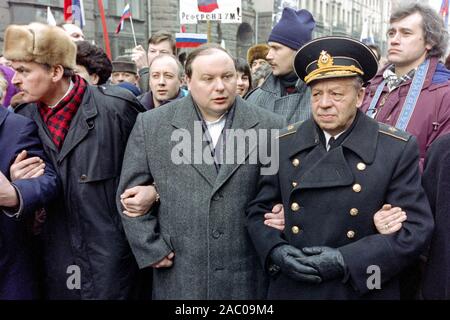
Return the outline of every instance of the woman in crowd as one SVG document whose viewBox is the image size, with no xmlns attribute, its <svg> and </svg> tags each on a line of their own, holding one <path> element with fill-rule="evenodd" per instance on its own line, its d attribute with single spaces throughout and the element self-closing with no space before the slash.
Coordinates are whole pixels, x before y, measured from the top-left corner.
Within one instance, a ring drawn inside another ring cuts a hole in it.
<svg viewBox="0 0 450 320">
<path fill-rule="evenodd" d="M 237 94 L 243 98 L 252 88 L 251 89 L 251 84 L 252 82 L 250 68 L 246 60 L 242 58 L 235 58 L 234 60 L 236 69 L 237 71 Z"/>
</svg>

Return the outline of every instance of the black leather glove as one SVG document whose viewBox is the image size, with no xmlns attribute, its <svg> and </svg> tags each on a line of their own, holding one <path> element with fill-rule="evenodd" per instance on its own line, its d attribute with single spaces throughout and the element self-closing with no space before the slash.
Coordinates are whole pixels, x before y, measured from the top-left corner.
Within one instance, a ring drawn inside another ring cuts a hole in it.
<svg viewBox="0 0 450 320">
<path fill-rule="evenodd" d="M 279 266 L 281 270 L 284 274 L 297 281 L 307 282 L 312 283 L 319 283 L 323 280 L 319 276 L 319 272 L 315 269 L 311 267 L 301 264 L 297 259 L 302 258 L 307 258 L 307 256 L 299 249 L 290 245 L 285 244 L 276 247 L 271 251 L 270 258 L 275 265 Z"/>
<path fill-rule="evenodd" d="M 308 256 L 304 258 L 299 259 L 300 262 L 306 266 L 313 268 L 319 272 L 320 276 L 324 281 L 336 279 L 344 277 L 346 272 L 346 266 L 342 255 L 339 250 L 327 247 L 306 247 L 301 250 Z"/>
</svg>

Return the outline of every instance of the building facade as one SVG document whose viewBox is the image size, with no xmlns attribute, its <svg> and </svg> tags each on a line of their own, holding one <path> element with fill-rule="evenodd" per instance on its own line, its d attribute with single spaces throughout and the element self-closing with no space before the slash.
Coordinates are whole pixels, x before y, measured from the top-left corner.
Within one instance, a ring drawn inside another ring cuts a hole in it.
<svg viewBox="0 0 450 320">
<path fill-rule="evenodd" d="M 245 57 L 247 50 L 252 44 L 266 42 L 274 21 L 279 17 L 283 7 L 288 6 L 310 10 L 318 23 L 313 37 L 332 35 L 342 35 L 360 39 L 362 33 L 372 37 L 375 43 L 385 52 L 386 48 L 386 35 L 391 8 L 406 0 L 287 0 L 242 0 L 242 24 L 228 24 L 215 21 L 209 22 L 200 22 L 195 25 L 186 25 L 186 32 L 209 33 L 211 41 L 224 44 L 227 49 L 236 56 Z M 127 54 L 134 46 L 134 41 L 129 20 L 125 21 L 125 29 L 117 35 L 114 31 L 119 23 L 121 14 L 126 3 L 130 3 L 137 43 L 147 47 L 147 40 L 152 33 L 163 29 L 175 33 L 180 31 L 179 6 L 179 0 L 103 0 L 110 43 L 113 58 L 119 55 Z M 4 31 L 8 24 L 26 24 L 33 21 L 46 22 L 47 6 L 50 7 L 58 23 L 63 21 L 63 0 L 0 0 L 0 43 L 2 47 Z M 86 38 L 101 46 L 105 46 L 100 13 L 97 0 L 84 0 L 84 4 L 86 23 L 84 30 Z"/>
<path fill-rule="evenodd" d="M 364 38 L 371 37 L 374 43 L 378 45 L 384 53 L 386 49 L 386 34 L 389 22 L 389 18 L 392 6 L 391 1 L 379 0 L 298 0 L 298 8 L 303 8 L 312 12 L 316 20 L 317 26 L 315 30 L 315 37 L 334 35 L 343 36 L 348 36 L 357 39 L 361 39 L 361 34 Z"/>
<path fill-rule="evenodd" d="M 180 28 L 179 17 L 179 0 L 103 0 L 110 43 L 113 58 L 117 56 L 129 53 L 134 46 L 134 41 L 129 19 L 125 23 L 125 28 L 119 34 L 115 34 L 115 30 L 119 22 L 125 4 L 130 3 L 137 43 L 142 45 L 146 48 L 149 35 L 159 30 L 167 30 L 173 33 L 179 32 Z M 234 55 L 245 57 L 247 49 L 257 41 L 265 42 L 271 29 L 272 23 L 272 12 L 256 12 L 252 0 L 242 0 L 242 24 L 223 24 L 214 20 L 209 24 L 205 22 L 200 22 L 196 25 L 186 25 L 186 32 L 209 33 L 213 42 L 224 43 L 226 48 Z M 34 21 L 46 22 L 48 5 L 50 7 L 57 23 L 63 22 L 63 6 L 64 0 L 0 0 L 0 44 L 3 48 L 3 41 L 4 31 L 9 24 L 27 24 Z M 100 46 L 104 47 L 104 39 L 100 13 L 97 0 L 84 0 L 84 9 L 86 24 L 83 30 L 87 40 L 92 41 Z M 258 28 L 259 32 L 254 29 Z"/>
</svg>

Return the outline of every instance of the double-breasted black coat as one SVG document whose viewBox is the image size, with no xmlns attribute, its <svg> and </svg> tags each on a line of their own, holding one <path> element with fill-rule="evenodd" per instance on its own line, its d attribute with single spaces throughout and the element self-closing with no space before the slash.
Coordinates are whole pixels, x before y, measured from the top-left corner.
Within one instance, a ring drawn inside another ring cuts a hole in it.
<svg viewBox="0 0 450 320">
<path fill-rule="evenodd" d="M 266 265 L 269 253 L 278 244 L 287 243 L 299 248 L 315 246 L 326 246 L 339 249 L 348 268 L 347 279 L 338 279 L 317 284 L 309 284 L 292 280 L 280 272 L 271 278 L 268 299 L 399 299 L 398 275 L 401 270 L 419 256 L 429 242 L 434 224 L 428 202 L 421 185 L 418 150 L 415 138 L 394 128 L 376 122 L 361 113 L 354 127 L 339 147 L 327 151 L 320 141 L 318 129 L 311 118 L 296 127 L 292 126 L 279 138 L 280 168 L 277 175 L 260 177 L 257 198 L 248 207 L 248 230 L 261 259 L 262 263 Z M 385 235 L 377 233 L 372 216 L 386 203 L 403 208 L 409 216 L 401 230 L 393 234 Z M 263 224 L 265 212 L 269 212 L 273 205 L 281 201 L 284 205 L 286 225 L 283 233 Z M 377 281 L 369 277 L 375 274 L 375 270 L 379 270 L 381 289 L 370 289 Z"/>
</svg>

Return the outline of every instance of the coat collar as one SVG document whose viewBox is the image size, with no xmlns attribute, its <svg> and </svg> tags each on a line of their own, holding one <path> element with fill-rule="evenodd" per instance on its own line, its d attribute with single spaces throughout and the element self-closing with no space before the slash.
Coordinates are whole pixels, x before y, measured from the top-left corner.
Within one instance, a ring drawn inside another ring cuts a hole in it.
<svg viewBox="0 0 450 320">
<path fill-rule="evenodd" d="M 259 122 L 258 118 L 254 110 L 250 106 L 246 105 L 242 98 L 238 96 L 236 99 L 235 112 L 231 129 L 238 129 L 247 130 L 257 126 Z M 249 146 L 247 139 L 246 138 L 245 153 L 243 159 L 236 159 L 231 163 L 222 164 L 219 171 L 216 181 L 215 181 L 213 193 L 215 193 L 234 173 L 247 159 L 252 152 L 256 149 L 257 145 L 255 141 L 251 141 Z M 234 156 L 239 154 L 238 148 L 242 151 L 242 146 L 239 147 L 236 143 L 230 141 L 230 136 L 227 136 L 226 141 L 227 146 L 233 143 L 234 151 Z M 237 134 L 244 131 L 239 130 L 234 132 Z M 241 162 L 237 162 L 237 160 L 241 160 Z"/>
<path fill-rule="evenodd" d="M 222 164 L 218 174 L 211 158 L 205 159 L 200 163 L 191 163 L 194 168 L 206 179 L 215 190 L 219 189 L 228 179 L 232 174 L 242 163 L 226 164 Z M 178 129 L 186 129 L 194 138 L 194 126 L 195 122 L 199 121 L 191 95 L 176 101 L 172 106 L 175 110 L 174 115 L 171 121 L 172 126 Z M 258 118 L 252 108 L 246 105 L 245 101 L 238 96 L 235 101 L 235 113 L 231 129 L 241 129 L 246 130 L 255 127 L 259 122 Z M 209 153 L 203 151 L 209 148 L 207 141 L 202 138 L 202 150 L 203 156 L 210 157 Z M 246 151 L 245 158 L 247 158 L 249 153 L 257 146 L 250 146 Z M 233 148 L 238 149 L 235 143 Z M 196 128 L 201 128 L 201 124 Z M 194 144 L 193 138 L 191 143 Z"/>
<path fill-rule="evenodd" d="M 312 119 L 307 121 L 299 127 L 294 137 L 293 147 L 289 154 L 292 157 L 299 159 L 301 164 L 298 170 L 295 170 L 290 174 L 294 180 L 299 182 L 298 186 L 292 190 L 291 194 L 298 189 L 302 189 L 347 186 L 354 183 L 355 179 L 346 157 L 345 149 L 351 150 L 356 154 L 367 164 L 373 163 L 377 146 L 378 132 L 378 123 L 361 113 L 353 129 L 341 144 L 341 147 L 333 149 L 327 152 L 319 141 L 319 135 Z M 311 150 L 300 156 L 298 153 L 309 148 Z"/>
<path fill-rule="evenodd" d="M 281 97 L 281 82 L 279 77 L 275 76 L 271 73 L 260 87 L 263 90 L 271 93 L 279 97 Z M 307 88 L 306 84 L 300 79 L 296 82 L 296 86 L 298 93 L 304 92 Z"/>
<path fill-rule="evenodd" d="M 199 121 L 195 109 L 194 103 L 191 95 L 188 96 L 176 101 L 174 106 L 176 110 L 172 119 L 171 123 L 174 127 L 178 128 L 191 129 L 188 131 L 193 132 L 193 125 L 195 121 Z M 235 113 L 233 123 L 231 128 L 248 129 L 254 127 L 258 123 L 258 119 L 253 110 L 246 105 L 244 100 L 240 97 L 236 97 L 235 104 Z"/>
<path fill-rule="evenodd" d="M 93 118 L 97 117 L 98 111 L 95 99 L 92 99 L 92 97 L 89 85 L 88 85 L 83 96 L 83 99 L 79 107 L 79 109 L 72 120 L 69 130 L 67 134 L 61 150 L 58 156 L 58 162 L 63 161 L 66 156 L 87 136 L 88 132 L 94 128 L 94 123 Z"/>
<path fill-rule="evenodd" d="M 89 131 L 94 128 L 94 123 L 93 119 L 97 116 L 98 111 L 95 99 L 92 99 L 91 87 L 88 84 L 81 103 L 78 110 L 72 120 L 67 134 L 61 150 L 58 150 L 50 137 L 50 134 L 38 111 L 36 103 L 23 106 L 29 115 L 38 125 L 40 138 L 43 144 L 45 145 L 57 154 L 57 159 L 58 163 L 62 162 L 67 155 L 85 138 Z"/>
<path fill-rule="evenodd" d="M 433 84 L 433 77 L 436 71 L 437 67 L 439 63 L 439 59 L 435 57 L 431 58 L 430 59 L 430 64 L 426 77 L 424 84 L 422 89 L 425 89 L 429 87 Z M 379 71 L 375 77 L 370 81 L 368 87 L 371 91 L 375 91 L 379 84 L 384 80 L 383 75 L 383 74 L 387 68 L 388 68 L 393 64 L 387 64 L 383 69 Z"/>
<path fill-rule="evenodd" d="M 374 161 L 378 136 L 378 123 L 359 111 L 360 115 L 358 121 L 350 134 L 346 137 L 341 146 L 350 150 L 357 154 L 363 161 L 369 164 Z M 300 125 L 294 137 L 294 141 L 289 152 L 289 158 L 293 157 L 302 151 L 316 146 L 320 144 L 319 136 L 312 118 Z"/>
</svg>

